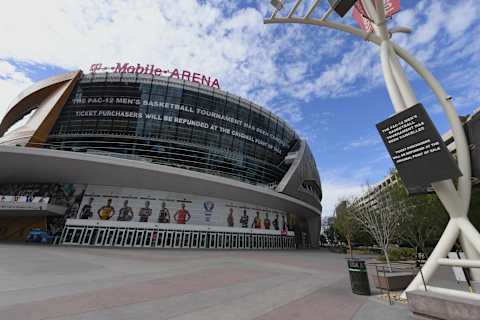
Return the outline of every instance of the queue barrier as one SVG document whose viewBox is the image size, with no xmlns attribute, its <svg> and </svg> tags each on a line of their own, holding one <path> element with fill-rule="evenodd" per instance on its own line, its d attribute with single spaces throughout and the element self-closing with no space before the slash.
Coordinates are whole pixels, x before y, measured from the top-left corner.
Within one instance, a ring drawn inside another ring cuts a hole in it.
<svg viewBox="0 0 480 320">
<path fill-rule="evenodd" d="M 240 228 L 218 227 L 191 225 L 161 224 L 133 222 L 101 221 L 93 220 L 68 219 L 58 244 L 74 246 L 121 247 L 150 248 L 174 248 L 205 249 L 251 249 L 258 250 L 267 249 L 271 250 L 280 249 L 292 249 L 296 247 L 295 238 L 293 232 L 283 235 L 277 230 L 246 229 Z"/>
</svg>

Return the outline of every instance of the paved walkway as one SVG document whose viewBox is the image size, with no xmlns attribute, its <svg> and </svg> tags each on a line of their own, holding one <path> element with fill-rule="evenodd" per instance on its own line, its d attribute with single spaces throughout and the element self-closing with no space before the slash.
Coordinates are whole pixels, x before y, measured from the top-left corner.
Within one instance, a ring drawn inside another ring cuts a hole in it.
<svg viewBox="0 0 480 320">
<path fill-rule="evenodd" d="M 290 251 L 222 251 L 79 248 L 0 244 L 0 319 L 57 319 L 129 319 L 255 319 L 262 320 L 305 319 L 332 320 L 352 319 L 359 320 L 368 319 L 383 320 L 408 319 L 408 311 L 405 306 L 397 304 L 392 307 L 374 297 L 369 298 L 352 294 L 343 255 L 320 250 Z"/>
</svg>

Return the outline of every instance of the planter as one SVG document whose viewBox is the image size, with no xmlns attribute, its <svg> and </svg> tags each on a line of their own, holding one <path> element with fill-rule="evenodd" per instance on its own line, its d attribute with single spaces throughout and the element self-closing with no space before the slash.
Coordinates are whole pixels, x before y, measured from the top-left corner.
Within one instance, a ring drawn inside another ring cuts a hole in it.
<svg viewBox="0 0 480 320">
<path fill-rule="evenodd" d="M 373 275 L 374 285 L 375 283 L 376 288 L 384 290 L 393 291 L 400 291 L 406 289 L 410 282 L 414 279 L 415 275 L 412 271 L 394 271 L 392 272 L 386 272 L 385 274 L 382 272 L 377 275 Z"/>
<path fill-rule="evenodd" d="M 347 253 L 347 249 L 343 247 L 330 247 L 327 249 L 331 252 L 336 253 Z"/>
</svg>

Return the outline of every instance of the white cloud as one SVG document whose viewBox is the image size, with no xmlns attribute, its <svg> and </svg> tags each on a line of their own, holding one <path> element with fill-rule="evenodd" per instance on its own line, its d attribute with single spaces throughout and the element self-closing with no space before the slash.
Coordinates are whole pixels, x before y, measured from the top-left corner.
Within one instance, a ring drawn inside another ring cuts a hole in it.
<svg viewBox="0 0 480 320">
<path fill-rule="evenodd" d="M 446 28 L 450 35 L 454 37 L 460 36 L 473 22 L 477 16 L 477 8 L 473 1 L 461 1 L 455 5 L 445 19 L 446 19 Z"/>
<path fill-rule="evenodd" d="M 342 34 L 323 28 L 311 28 L 295 25 L 282 26 L 264 25 L 263 21 L 268 5 L 263 3 L 244 8 L 218 1 L 176 0 L 153 1 L 149 0 L 99 1 L 94 0 L 74 1 L 51 0 L 47 1 L 34 1 L 18 0 L 5 5 L 0 15 L 0 58 L 54 65 L 69 69 L 81 68 L 87 71 L 89 64 L 99 62 L 110 64 L 122 61 L 152 63 L 167 68 L 177 67 L 200 72 L 219 78 L 223 89 L 252 99 L 261 104 L 267 104 L 276 98 L 272 92 L 279 91 L 293 99 L 308 100 L 317 97 L 358 94 L 353 88 L 357 80 L 362 79 L 367 86 L 362 86 L 363 91 L 373 86 L 371 72 L 364 72 L 365 68 L 371 69 L 377 59 L 376 55 L 364 45 L 356 46 L 352 53 L 352 45 Z M 324 66 L 319 78 L 315 76 L 320 61 Z M 22 12 L 22 19 L 8 12 Z M 341 53 L 344 46 L 346 54 Z M 354 55 L 361 55 L 361 60 Z"/>
<path fill-rule="evenodd" d="M 381 140 L 378 136 L 374 137 L 361 137 L 351 142 L 346 146 L 344 148 L 345 151 L 360 148 L 369 147 L 374 146 L 380 144 Z"/>
<path fill-rule="evenodd" d="M 295 63 L 287 64 L 284 66 L 286 77 L 289 81 L 293 83 L 298 82 L 302 82 L 305 77 L 308 70 L 308 64 L 304 62 L 299 62 Z"/>
<path fill-rule="evenodd" d="M 284 119 L 291 123 L 297 123 L 302 121 L 303 119 L 303 115 L 299 106 L 291 103 L 286 103 L 288 104 L 282 104 L 271 107 L 272 111 Z"/>
<path fill-rule="evenodd" d="M 0 119 L 2 119 L 7 108 L 10 102 L 23 90 L 32 84 L 32 82 L 25 74 L 18 70 L 15 66 L 10 63 L 6 61 L 0 60 Z"/>
<path fill-rule="evenodd" d="M 360 195 L 363 189 L 362 184 L 356 182 L 340 181 L 338 178 L 334 179 L 322 179 L 322 185 L 323 197 L 322 201 L 323 211 L 323 216 L 332 216 L 334 212 L 335 206 L 340 199 L 347 199 L 356 196 Z"/>
<path fill-rule="evenodd" d="M 396 24 L 401 25 L 399 26 L 411 27 L 416 24 L 416 15 L 415 10 L 411 9 L 406 9 L 408 10 L 403 10 L 399 12 L 399 13 L 395 15 L 395 20 Z"/>
<path fill-rule="evenodd" d="M 378 48 L 374 47 L 369 44 L 359 42 L 357 46 L 350 50 L 346 50 L 345 54 L 337 58 L 337 62 L 326 64 L 323 70 L 310 79 L 292 86 L 286 89 L 290 95 L 306 101 L 319 97 L 333 97 L 354 96 L 363 93 L 380 84 L 383 79 L 380 70 L 378 54 Z"/>
<path fill-rule="evenodd" d="M 23 61 L 55 65 L 71 69 L 81 68 L 87 70 L 90 63 L 102 62 L 109 64 L 121 61 L 152 63 L 170 68 L 175 66 L 202 72 L 220 78 L 221 83 L 226 87 L 240 88 L 239 94 L 244 95 L 259 82 L 265 82 L 275 74 L 277 70 L 268 52 L 259 44 L 264 30 L 260 13 L 253 9 L 238 10 L 229 18 L 224 17 L 222 11 L 207 3 L 201 4 L 192 0 L 178 1 L 58 1 L 14 1 L 4 5 L 0 15 L 0 59 L 7 58 Z M 18 15 L 11 12 L 22 12 L 22 19 L 18 19 Z"/>
<path fill-rule="evenodd" d="M 252 98 L 257 102 L 269 102 L 274 96 L 264 96 L 255 91 L 268 92 L 276 90 L 295 99 L 308 100 L 318 97 L 335 97 L 358 95 L 382 84 L 377 48 L 358 39 L 354 41 L 341 33 L 323 28 L 291 25 L 286 26 L 264 25 L 262 19 L 270 9 L 267 2 L 251 2 L 254 7 L 240 8 L 235 3 L 222 1 L 173 0 L 155 1 L 148 0 L 100 1 L 93 0 L 75 1 L 50 0 L 46 1 L 34 1 L 18 0 L 5 5 L 0 15 L 0 58 L 12 58 L 17 60 L 51 64 L 68 68 L 87 68 L 89 64 L 97 62 L 111 63 L 122 61 L 153 63 L 169 68 L 176 66 L 201 72 L 220 78 L 222 87 L 236 94 Z M 434 39 L 444 25 L 451 34 L 460 32 L 472 23 L 477 6 L 472 0 L 452 8 L 449 15 L 445 17 L 445 4 L 433 1 L 420 1 L 414 8 L 401 11 L 394 19 L 399 23 L 411 25 L 417 30 L 408 43 L 418 49 L 422 60 L 427 60 L 434 54 L 437 46 L 421 47 L 426 43 Z M 22 12 L 22 20 L 10 12 Z"/>
<path fill-rule="evenodd" d="M 434 1 L 429 5 L 427 10 L 423 11 L 425 14 L 426 19 L 424 23 L 417 27 L 412 37 L 414 44 L 423 44 L 428 42 L 432 40 L 437 34 L 442 26 L 442 22 L 445 20 L 444 9 L 440 2 Z"/>
<path fill-rule="evenodd" d="M 421 0 L 414 8 L 404 10 L 393 18 L 394 24 L 410 26 L 415 32 L 410 35 L 396 35 L 395 40 L 426 65 L 438 79 L 447 92 L 454 96 L 454 104 L 462 114 L 472 110 L 480 104 L 479 89 L 480 76 L 477 71 L 480 60 L 478 53 L 480 49 L 480 39 L 478 35 L 480 28 L 477 17 L 480 10 L 480 1 L 462 1 L 453 3 L 444 1 Z M 430 90 L 419 92 L 427 101 L 422 100 L 432 114 L 438 114 L 443 112 Z M 411 68 L 408 74 L 413 75 Z"/>
<path fill-rule="evenodd" d="M 351 199 L 359 196 L 364 193 L 368 185 L 375 185 L 388 175 L 383 166 L 379 166 L 379 162 L 389 161 L 390 158 L 385 151 L 375 153 L 378 154 L 375 158 L 368 160 L 362 164 L 360 162 L 355 168 L 339 167 L 333 170 L 326 170 L 322 172 L 322 184 L 323 198 L 322 200 L 323 212 L 325 216 L 333 215 L 334 209 L 339 200 L 344 199 Z M 372 176 L 377 178 L 372 180 Z"/>
<path fill-rule="evenodd" d="M 223 17 L 221 10 L 206 3 L 202 5 L 192 0 L 182 1 L 117 1 L 112 3 L 105 1 L 45 1 L 39 2 L 17 1 L 7 4 L 9 11 L 4 8 L 0 23 L 2 42 L 0 46 L 0 56 L 35 62 L 50 63 L 69 68 L 85 67 L 90 63 L 98 61 L 109 63 L 124 60 L 135 62 L 155 62 L 169 67 L 176 66 L 205 70 L 213 74 L 223 74 L 226 70 L 231 71 L 232 63 L 247 60 L 258 48 L 258 42 L 252 37 L 265 31 L 259 11 L 252 9 L 239 10 L 230 18 Z M 22 21 L 6 12 L 23 12 Z M 23 10 L 28 5 L 30 10 Z"/>
</svg>

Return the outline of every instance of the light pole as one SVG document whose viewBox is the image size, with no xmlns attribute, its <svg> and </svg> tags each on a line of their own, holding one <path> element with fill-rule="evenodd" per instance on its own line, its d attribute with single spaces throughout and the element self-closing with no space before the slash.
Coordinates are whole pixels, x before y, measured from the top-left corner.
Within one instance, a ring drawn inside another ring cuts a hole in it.
<svg viewBox="0 0 480 320">
<path fill-rule="evenodd" d="M 283 9 L 283 2 L 279 0 L 272 0 L 275 9 L 271 17 L 264 20 L 264 24 L 283 23 L 291 23 L 321 26 L 353 34 L 380 47 L 380 58 L 386 86 L 396 114 L 417 104 L 417 100 L 398 58 L 402 58 L 408 64 L 423 78 L 435 94 L 447 117 L 457 149 L 457 158 L 458 166 L 463 175 L 458 180 L 458 190 L 451 179 L 432 183 L 434 189 L 449 215 L 450 220 L 434 250 L 422 269 L 424 279 L 427 284 L 439 266 L 446 264 L 445 258 L 459 237 L 468 260 L 463 262 L 463 266 L 473 267 L 480 265 L 480 234 L 470 222 L 467 216 L 470 202 L 471 188 L 471 178 L 470 155 L 466 138 L 461 122 L 449 96 L 434 76 L 417 60 L 410 54 L 391 40 L 392 32 L 409 32 L 409 29 L 403 27 L 387 29 L 385 10 L 385 0 L 358 0 L 365 10 L 364 14 L 372 23 L 374 33 L 368 33 L 348 25 L 329 21 L 328 18 L 340 3 L 346 5 L 356 3 L 350 0 L 329 0 L 331 5 L 324 13 L 320 12 L 320 0 L 314 0 L 304 15 L 297 15 L 297 11 L 303 0 L 296 0 L 286 16 L 279 16 L 279 12 Z M 467 296 L 474 299 L 480 299 L 480 295 L 448 289 L 426 286 L 431 291 L 435 291 L 457 296 Z M 418 274 L 405 291 L 403 297 L 407 291 L 423 288 L 423 280 Z M 472 269 L 473 280 L 480 280 L 480 271 Z M 313 13 L 319 13 L 320 18 L 315 18 Z"/>
</svg>

